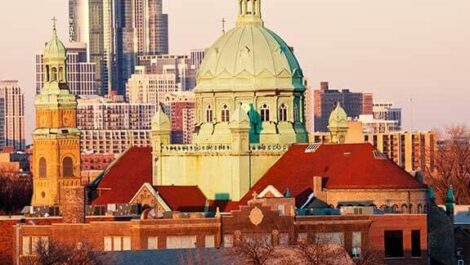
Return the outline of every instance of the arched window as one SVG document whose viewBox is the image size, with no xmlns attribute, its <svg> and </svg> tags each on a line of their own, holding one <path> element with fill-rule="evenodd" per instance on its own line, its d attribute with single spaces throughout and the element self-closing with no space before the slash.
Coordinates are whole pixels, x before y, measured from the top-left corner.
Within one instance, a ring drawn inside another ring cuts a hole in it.
<svg viewBox="0 0 470 265">
<path fill-rule="evenodd" d="M 57 81 L 57 68 L 53 67 L 51 70 L 51 81 Z"/>
<path fill-rule="evenodd" d="M 221 121 L 224 122 L 229 122 L 230 120 L 230 115 L 229 111 L 228 106 L 224 104 L 222 107 L 221 114 Z"/>
<path fill-rule="evenodd" d="M 63 160 L 63 177 L 72 177 L 73 175 L 73 162 L 72 158 L 68 157 L 65 157 Z"/>
<path fill-rule="evenodd" d="M 44 178 L 47 177 L 47 165 L 46 160 L 43 156 L 41 159 L 40 157 L 39 164 L 39 176 L 40 178 Z"/>
<path fill-rule="evenodd" d="M 270 121 L 270 117 L 269 106 L 267 104 L 263 104 L 261 108 L 260 115 L 261 113 L 261 121 L 263 122 Z"/>
<path fill-rule="evenodd" d="M 60 81 L 64 81 L 63 78 L 63 67 L 59 67 L 59 73 L 58 80 Z"/>
<path fill-rule="evenodd" d="M 279 121 L 283 122 L 287 121 L 287 107 L 283 102 L 279 108 Z"/>
<path fill-rule="evenodd" d="M 423 212 L 422 205 L 420 204 L 418 204 L 417 209 L 417 213 L 422 213 Z"/>
<path fill-rule="evenodd" d="M 206 122 L 212 122 L 213 120 L 213 111 L 211 106 L 209 105 L 206 110 Z"/>
<path fill-rule="evenodd" d="M 47 66 L 46 64 L 46 81 L 49 82 L 50 80 L 50 74 L 49 69 L 50 69 L 48 64 Z"/>
<path fill-rule="evenodd" d="M 401 207 L 401 213 L 407 213 L 408 212 L 408 208 L 406 204 L 403 204 Z"/>
</svg>

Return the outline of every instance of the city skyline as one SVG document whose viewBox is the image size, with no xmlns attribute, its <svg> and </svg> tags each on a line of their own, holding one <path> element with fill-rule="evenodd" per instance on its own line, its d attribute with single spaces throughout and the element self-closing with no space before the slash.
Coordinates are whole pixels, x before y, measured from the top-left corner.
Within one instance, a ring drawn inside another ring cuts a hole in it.
<svg viewBox="0 0 470 265">
<path fill-rule="evenodd" d="M 363 1 L 353 0 L 315 1 L 297 0 L 286 2 L 277 0 L 264 6 L 263 13 L 267 27 L 279 32 L 294 49 L 307 78 L 318 88 L 320 81 L 329 81 L 332 88 L 350 88 L 354 91 L 372 92 L 378 101 L 390 101 L 403 108 L 404 129 L 430 129 L 460 123 L 470 123 L 470 118 L 465 116 L 466 100 L 470 93 L 465 87 L 470 84 L 470 76 L 465 75 L 465 69 L 470 69 L 470 52 L 466 49 L 470 44 L 470 33 L 465 28 L 470 22 L 470 18 L 465 15 L 470 8 L 470 4 L 462 0 L 455 1 L 451 4 L 436 0 L 427 1 L 419 0 L 406 1 L 402 0 L 385 4 L 367 0 Z M 18 79 L 25 94 L 25 113 L 32 118 L 34 93 L 34 55 L 43 48 L 43 42 L 50 37 L 52 16 L 57 16 L 60 39 L 68 40 L 68 14 L 67 1 L 45 0 L 37 3 L 33 1 L 6 2 L 0 17 L 0 34 L 14 36 L 0 44 L 0 79 Z M 222 15 L 227 21 L 226 30 L 231 29 L 236 17 L 233 11 L 235 1 L 198 1 L 181 0 L 164 2 L 164 12 L 169 14 L 171 54 L 186 54 L 192 49 L 209 47 L 222 30 Z M 34 119 L 27 119 L 27 134 L 28 143 Z M 289 18 L 289 24 L 282 18 L 296 11 L 297 16 Z M 411 112 L 410 101 L 412 97 L 414 106 Z M 215 12 L 205 11 L 209 8 Z"/>
</svg>

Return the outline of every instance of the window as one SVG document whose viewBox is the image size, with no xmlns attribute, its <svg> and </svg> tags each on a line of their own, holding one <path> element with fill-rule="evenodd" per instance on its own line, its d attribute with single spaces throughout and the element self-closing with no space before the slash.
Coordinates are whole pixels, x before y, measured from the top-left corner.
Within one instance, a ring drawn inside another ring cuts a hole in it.
<svg viewBox="0 0 470 265">
<path fill-rule="evenodd" d="M 289 234 L 287 233 L 281 233 L 279 236 L 279 245 L 284 246 L 290 245 L 289 244 Z"/>
<path fill-rule="evenodd" d="M 43 156 L 41 159 L 40 157 L 39 164 L 39 177 L 42 178 L 46 178 L 47 176 L 47 165 L 46 160 Z"/>
<path fill-rule="evenodd" d="M 417 213 L 422 213 L 423 212 L 422 205 L 420 204 L 418 204 L 417 209 Z"/>
<path fill-rule="evenodd" d="M 178 249 L 195 248 L 196 246 L 196 236 L 168 236 L 167 239 L 167 249 Z"/>
<path fill-rule="evenodd" d="M 215 239 L 214 235 L 206 235 L 205 238 L 205 248 L 214 248 L 215 246 Z"/>
<path fill-rule="evenodd" d="M 229 234 L 225 234 L 227 235 L 224 235 L 224 247 L 232 247 L 233 245 L 233 235 Z"/>
<path fill-rule="evenodd" d="M 209 105 L 206 110 L 206 122 L 212 122 L 213 120 L 213 111 L 210 105 Z"/>
<path fill-rule="evenodd" d="M 279 121 L 283 122 L 287 121 L 287 107 L 284 103 L 282 104 L 281 105 L 279 109 Z"/>
<path fill-rule="evenodd" d="M 317 233 L 315 237 L 316 244 L 317 243 L 324 244 L 331 244 L 344 246 L 344 237 L 343 233 Z"/>
<path fill-rule="evenodd" d="M 57 68 L 53 67 L 51 71 L 51 81 L 57 81 Z"/>
<path fill-rule="evenodd" d="M 386 257 L 403 257 L 404 250 L 403 249 L 403 231 L 399 230 L 395 230 L 391 231 L 385 231 L 384 234 L 385 256 Z"/>
<path fill-rule="evenodd" d="M 224 122 L 229 122 L 230 120 L 229 114 L 229 110 L 227 105 L 223 105 L 222 107 L 221 114 L 221 121 Z"/>
<path fill-rule="evenodd" d="M 158 237 L 148 237 L 147 242 L 147 249 L 152 250 L 158 249 Z"/>
<path fill-rule="evenodd" d="M 28 256 L 33 255 L 34 255 L 38 246 L 38 244 L 43 244 L 43 246 L 47 249 L 49 245 L 49 242 L 48 237 L 41 236 L 43 237 L 38 236 L 28 237 L 30 236 L 25 236 L 23 237 L 22 238 L 22 255 Z"/>
<path fill-rule="evenodd" d="M 131 238 L 127 236 L 121 237 L 123 236 L 116 236 L 112 237 L 108 236 L 104 238 L 104 251 L 126 251 L 131 250 Z"/>
<path fill-rule="evenodd" d="M 68 157 L 65 157 L 63 160 L 63 177 L 72 177 L 74 175 L 73 172 L 73 162 L 72 158 Z"/>
<path fill-rule="evenodd" d="M 420 230 L 412 230 L 412 242 L 411 253 L 412 257 L 421 257 L 421 249 L 420 234 Z"/>
<path fill-rule="evenodd" d="M 299 233 L 297 236 L 297 241 L 300 242 L 307 242 L 307 233 Z"/>
<path fill-rule="evenodd" d="M 260 115 L 261 113 L 261 121 L 263 122 L 270 121 L 270 117 L 269 106 L 265 104 L 263 104 L 261 108 Z"/>
<path fill-rule="evenodd" d="M 352 251 L 353 257 L 360 257 L 361 254 L 362 238 L 361 232 L 353 232 L 352 235 Z"/>
</svg>

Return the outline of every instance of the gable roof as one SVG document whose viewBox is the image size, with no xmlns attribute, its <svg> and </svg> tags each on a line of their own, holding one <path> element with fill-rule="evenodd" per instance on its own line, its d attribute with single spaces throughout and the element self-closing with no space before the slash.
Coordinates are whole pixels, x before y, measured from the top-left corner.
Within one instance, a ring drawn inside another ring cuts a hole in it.
<svg viewBox="0 0 470 265">
<path fill-rule="evenodd" d="M 168 205 L 173 211 L 190 212 L 204 212 L 206 204 L 207 199 L 198 186 L 155 186 L 156 190 L 161 197 Z"/>
<path fill-rule="evenodd" d="M 136 194 L 144 187 L 146 183 L 152 183 L 153 178 L 152 171 L 152 147 L 131 147 L 116 161 L 102 177 L 96 189 L 101 190 L 101 195 L 92 202 L 93 205 L 122 204 L 130 203 Z M 172 211 L 186 211 L 203 212 L 206 205 L 206 197 L 197 186 L 153 186 L 152 188 L 164 201 Z"/>
<path fill-rule="evenodd" d="M 324 188 L 331 189 L 426 189 L 425 185 L 419 182 L 407 172 L 390 160 L 383 158 L 371 144 L 364 144 L 327 144 L 319 146 L 314 152 L 305 152 L 308 145 L 303 144 L 293 145 L 266 173 L 239 202 L 230 203 L 225 210 L 233 209 L 240 204 L 246 204 L 251 199 L 253 192 L 261 193 L 270 184 L 282 193 L 289 189 L 298 206 L 304 203 L 312 192 L 313 180 L 314 175 L 324 177 Z"/>
<path fill-rule="evenodd" d="M 118 204 L 121 203 L 128 203 L 138 191 L 144 183 L 152 183 L 152 147 L 131 147 L 124 153 L 121 156 L 104 174 L 101 178 L 101 180 L 97 187 L 98 190 L 101 190 L 101 195 L 92 202 L 93 205 Z"/>
</svg>

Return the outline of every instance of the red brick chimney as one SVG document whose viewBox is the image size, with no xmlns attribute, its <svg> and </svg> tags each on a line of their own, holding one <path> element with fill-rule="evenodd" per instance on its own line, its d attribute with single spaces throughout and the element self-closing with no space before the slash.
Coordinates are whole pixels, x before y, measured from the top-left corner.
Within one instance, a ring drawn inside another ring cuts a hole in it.
<svg viewBox="0 0 470 265">
<path fill-rule="evenodd" d="M 313 179 L 313 192 L 315 197 L 327 203 L 327 195 L 325 191 L 323 189 L 323 177 L 318 176 L 314 176 Z"/>
<path fill-rule="evenodd" d="M 73 223 L 71 224 L 80 223 L 85 223 L 85 191 L 84 187 L 80 186 L 66 186 L 61 189 L 61 200 L 60 208 L 63 218 L 63 223 Z"/>
<path fill-rule="evenodd" d="M 324 91 L 329 89 L 329 83 L 327 82 L 321 82 L 320 85 L 321 90 Z"/>
</svg>

